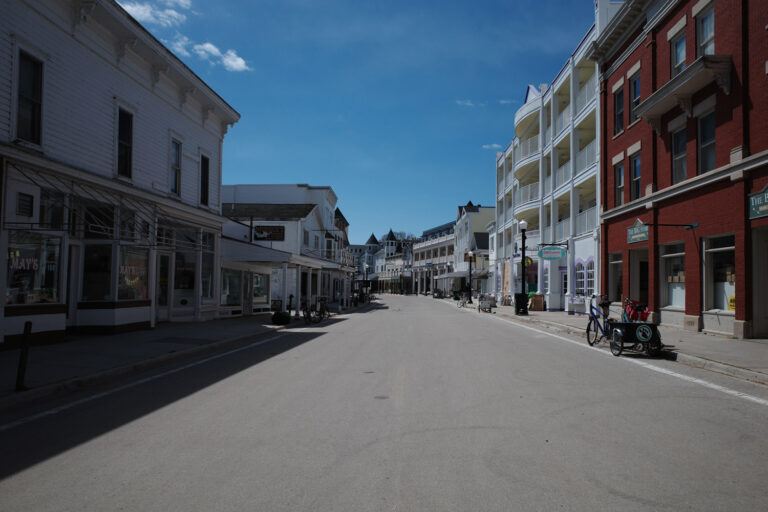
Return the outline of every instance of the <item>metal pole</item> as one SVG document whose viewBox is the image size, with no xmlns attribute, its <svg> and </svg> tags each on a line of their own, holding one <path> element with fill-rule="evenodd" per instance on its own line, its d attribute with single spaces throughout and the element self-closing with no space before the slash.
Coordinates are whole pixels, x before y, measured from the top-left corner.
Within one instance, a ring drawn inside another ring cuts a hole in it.
<svg viewBox="0 0 768 512">
<path fill-rule="evenodd" d="M 527 308 L 526 280 L 526 258 L 525 254 L 526 244 L 526 229 L 521 229 L 522 237 L 521 236 L 522 243 L 521 255 L 522 277 L 522 293 L 525 297 L 521 308 L 520 314 L 525 315 L 528 313 Z"/>
<path fill-rule="evenodd" d="M 472 262 L 474 255 L 473 255 L 469 257 L 469 296 L 468 303 L 472 305 Z"/>
</svg>

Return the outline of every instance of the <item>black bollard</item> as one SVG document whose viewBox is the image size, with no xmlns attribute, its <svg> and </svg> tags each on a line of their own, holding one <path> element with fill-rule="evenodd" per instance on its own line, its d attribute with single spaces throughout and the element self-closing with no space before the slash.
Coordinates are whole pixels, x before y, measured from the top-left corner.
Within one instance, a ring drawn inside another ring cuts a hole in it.
<svg viewBox="0 0 768 512">
<path fill-rule="evenodd" d="M 24 391 L 28 389 L 24 384 L 29 350 L 29 338 L 31 334 L 32 325 L 32 321 L 26 321 L 24 327 L 24 331 L 21 344 L 21 349 L 18 366 L 16 384 L 16 392 Z"/>
</svg>

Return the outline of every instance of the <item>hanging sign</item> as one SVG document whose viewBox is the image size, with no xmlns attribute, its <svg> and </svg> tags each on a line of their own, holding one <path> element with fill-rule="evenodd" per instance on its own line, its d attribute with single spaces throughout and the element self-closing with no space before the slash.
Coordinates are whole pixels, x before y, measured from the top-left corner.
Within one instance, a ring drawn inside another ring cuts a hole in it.
<svg viewBox="0 0 768 512">
<path fill-rule="evenodd" d="M 550 246 L 548 247 L 543 247 L 538 250 L 538 255 L 540 259 L 545 260 L 558 260 L 566 256 L 567 251 L 564 248 L 555 246 Z"/>
<path fill-rule="evenodd" d="M 253 234 L 254 240 L 265 241 L 285 241 L 285 226 L 279 225 L 258 225 L 254 227 Z"/>
<path fill-rule="evenodd" d="M 628 243 L 634 243 L 648 240 L 648 225 L 644 224 L 640 219 L 637 219 L 633 225 L 628 228 Z"/>
<path fill-rule="evenodd" d="M 754 219 L 768 216 L 768 185 L 762 191 L 755 194 L 749 195 L 749 219 Z"/>
</svg>

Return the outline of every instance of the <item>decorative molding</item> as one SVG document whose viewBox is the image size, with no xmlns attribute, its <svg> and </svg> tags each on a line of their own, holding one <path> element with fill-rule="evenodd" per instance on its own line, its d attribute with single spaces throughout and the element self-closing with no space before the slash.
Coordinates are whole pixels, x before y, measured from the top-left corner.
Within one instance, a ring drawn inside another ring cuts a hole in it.
<svg viewBox="0 0 768 512">
<path fill-rule="evenodd" d="M 641 61 L 639 60 L 628 70 L 626 75 L 628 80 L 637 72 L 641 69 Z"/>
<path fill-rule="evenodd" d="M 687 22 L 687 16 L 684 14 L 682 18 L 669 29 L 666 36 L 668 41 L 670 41 L 680 33 L 682 29 L 686 26 Z"/>
<path fill-rule="evenodd" d="M 137 43 L 137 38 L 126 38 L 118 40 L 115 46 L 116 59 L 116 63 L 119 67 L 119 65 L 124 58 L 126 53 L 127 48 L 134 49 Z"/>
<path fill-rule="evenodd" d="M 617 165 L 618 163 L 623 161 L 625 155 L 623 151 L 613 157 L 612 160 L 612 165 Z"/>
<path fill-rule="evenodd" d="M 714 0 L 700 0 L 695 4 L 694 4 L 691 10 L 691 14 L 694 19 L 700 12 L 707 8 L 712 4 Z"/>
<path fill-rule="evenodd" d="M 157 84 L 160 80 L 162 73 L 167 73 L 169 66 L 167 65 L 153 65 L 151 69 L 151 83 L 153 90 Z"/>
<path fill-rule="evenodd" d="M 642 145 L 640 140 L 638 140 L 638 141 L 630 146 L 627 150 L 627 155 L 628 157 L 633 155 L 641 150 Z"/>
<path fill-rule="evenodd" d="M 95 0 L 80 0 L 74 3 L 73 9 L 72 32 L 74 33 L 75 29 L 82 23 L 86 23 L 89 17 L 92 13 L 98 2 Z"/>
<path fill-rule="evenodd" d="M 182 109 L 188 101 L 190 96 L 195 93 L 195 88 L 190 86 L 191 87 L 184 87 L 179 89 L 179 109 Z"/>
<path fill-rule="evenodd" d="M 623 86 L 624 82 L 624 78 L 623 76 L 612 85 L 611 90 L 611 91 L 614 95 L 618 89 L 619 89 Z"/>
<path fill-rule="evenodd" d="M 691 96 L 677 96 L 676 101 L 678 105 L 685 113 L 687 117 L 692 117 L 693 113 Z"/>
</svg>

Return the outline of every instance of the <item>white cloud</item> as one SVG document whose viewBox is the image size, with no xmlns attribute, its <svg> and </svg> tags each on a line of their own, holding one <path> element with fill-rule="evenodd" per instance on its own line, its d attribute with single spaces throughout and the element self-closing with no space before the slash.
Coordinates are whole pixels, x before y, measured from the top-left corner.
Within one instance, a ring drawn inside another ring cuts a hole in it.
<svg viewBox="0 0 768 512">
<path fill-rule="evenodd" d="M 508 105 L 516 102 L 514 101 L 516 100 L 505 99 L 501 99 L 497 101 L 499 102 L 498 103 L 502 105 Z"/>
<path fill-rule="evenodd" d="M 183 9 L 185 9 L 189 10 L 191 7 L 191 0 L 163 0 L 163 4 L 164 3 L 169 6 L 177 6 Z"/>
<path fill-rule="evenodd" d="M 470 100 L 456 100 L 456 104 L 460 106 L 471 107 L 477 106 Z"/>
<path fill-rule="evenodd" d="M 165 42 L 173 52 L 177 54 L 182 56 L 187 57 L 191 55 L 188 49 L 187 49 L 192 42 L 189 38 L 177 32 L 175 39 L 171 41 L 165 41 Z"/>
<path fill-rule="evenodd" d="M 178 26 L 186 21 L 186 15 L 174 9 L 169 8 L 165 9 L 157 7 L 149 2 L 119 2 L 124 9 L 139 22 L 156 25 L 164 27 Z M 189 0 L 169 0 L 165 5 L 171 5 L 175 3 L 181 4 L 185 3 L 189 5 Z"/>
<path fill-rule="evenodd" d="M 495 144 L 486 144 L 482 145 L 482 148 L 485 149 L 501 149 L 502 147 L 501 145 L 497 144 L 493 143 Z"/>
<path fill-rule="evenodd" d="M 250 70 L 245 61 L 234 50 L 230 49 L 222 53 L 217 46 L 209 42 L 204 42 L 206 43 L 193 45 L 192 50 L 202 59 L 207 60 L 214 64 L 221 64 L 229 71 L 243 71 Z"/>
</svg>

